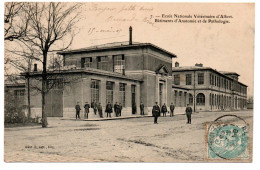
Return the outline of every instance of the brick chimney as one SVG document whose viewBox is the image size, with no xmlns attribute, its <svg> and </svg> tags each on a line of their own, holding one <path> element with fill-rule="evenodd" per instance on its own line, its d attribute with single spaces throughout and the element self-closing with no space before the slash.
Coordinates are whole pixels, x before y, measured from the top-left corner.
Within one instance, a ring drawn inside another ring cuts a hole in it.
<svg viewBox="0 0 260 170">
<path fill-rule="evenodd" d="M 37 72 L 37 64 L 34 64 L 34 70 L 32 71 Z"/>
<path fill-rule="evenodd" d="M 175 67 L 179 67 L 179 62 L 175 62 Z"/>
<path fill-rule="evenodd" d="M 132 45 L 132 27 L 130 25 L 129 30 L 129 45 Z"/>
<path fill-rule="evenodd" d="M 195 66 L 199 67 L 203 67 L 203 64 L 201 63 L 196 63 Z"/>
</svg>

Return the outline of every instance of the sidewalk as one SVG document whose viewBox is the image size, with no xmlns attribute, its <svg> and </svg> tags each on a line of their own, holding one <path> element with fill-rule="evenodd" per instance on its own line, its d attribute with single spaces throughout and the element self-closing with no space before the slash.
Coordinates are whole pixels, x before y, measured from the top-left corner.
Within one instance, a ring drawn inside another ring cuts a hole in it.
<svg viewBox="0 0 260 170">
<path fill-rule="evenodd" d="M 85 118 L 78 119 L 77 120 L 82 121 L 104 121 L 111 120 L 124 119 L 139 118 L 148 117 L 152 117 L 152 115 L 130 115 L 132 116 L 117 117 L 113 117 L 109 118 L 111 117 L 106 118 L 108 117 L 100 118 L 95 118 L 83 119 Z M 76 120 L 76 119 L 74 118 L 61 118 L 61 120 Z"/>
</svg>

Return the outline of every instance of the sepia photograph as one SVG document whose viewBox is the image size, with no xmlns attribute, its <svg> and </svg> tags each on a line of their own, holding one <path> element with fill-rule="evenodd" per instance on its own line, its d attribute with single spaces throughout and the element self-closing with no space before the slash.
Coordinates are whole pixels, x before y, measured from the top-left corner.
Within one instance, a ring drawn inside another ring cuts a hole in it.
<svg viewBox="0 0 260 170">
<path fill-rule="evenodd" d="M 137 2 L 16 2 L 4 2 L 4 44 L 2 45 L 4 53 L 4 95 L 3 123 L 4 127 L 4 163 L 23 162 L 66 162 L 99 163 L 103 162 L 168 163 L 206 163 L 210 162 L 227 163 L 252 163 L 253 159 L 254 60 L 255 40 L 255 3 L 211 3 Z"/>
</svg>

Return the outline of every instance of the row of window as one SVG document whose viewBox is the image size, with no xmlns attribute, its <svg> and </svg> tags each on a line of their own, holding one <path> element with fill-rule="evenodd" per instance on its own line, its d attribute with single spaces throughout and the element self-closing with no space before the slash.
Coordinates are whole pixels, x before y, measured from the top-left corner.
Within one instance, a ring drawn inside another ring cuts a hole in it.
<svg viewBox="0 0 260 170">
<path fill-rule="evenodd" d="M 218 76 L 214 74 L 210 74 L 210 85 L 213 85 L 218 87 L 223 88 L 230 90 L 232 89 L 232 82 L 228 80 L 225 78 Z"/>
<path fill-rule="evenodd" d="M 204 73 L 198 73 L 198 84 L 200 85 L 204 84 Z M 185 75 L 186 79 L 186 85 L 192 85 L 192 74 L 187 74 Z M 174 77 L 174 84 L 176 85 L 180 85 L 180 74 L 175 74 Z"/>
<path fill-rule="evenodd" d="M 125 68 L 125 59 L 124 55 L 114 55 L 113 58 L 113 72 L 115 72 L 119 73 L 124 74 Z M 109 69 L 109 63 L 108 56 L 100 56 L 96 57 L 96 68 L 99 69 L 108 71 Z M 93 57 L 84 57 L 86 58 L 81 58 L 81 68 L 85 68 L 90 67 L 92 68 L 95 67 L 93 62 Z"/>
<path fill-rule="evenodd" d="M 118 101 L 114 101 L 114 82 L 108 81 L 106 83 L 106 103 L 108 103 L 109 102 L 113 104 L 115 102 L 121 103 L 123 107 L 125 107 L 126 99 L 126 84 L 124 83 L 119 83 L 119 94 Z M 100 97 L 99 99 L 100 93 L 100 80 L 91 79 L 91 102 L 96 101 L 96 102 L 100 102 Z M 136 90 L 136 89 L 135 85 L 131 85 L 131 89 L 132 97 L 135 96 Z M 135 99 L 132 98 L 132 102 L 135 102 Z"/>
<path fill-rule="evenodd" d="M 230 90 L 232 90 L 232 81 L 230 81 L 222 77 L 212 74 L 210 74 L 210 85 L 212 85 L 223 88 Z M 234 90 L 237 92 L 245 94 L 247 93 L 247 88 L 237 83 L 235 84 L 234 85 Z M 198 85 L 200 85 L 204 84 L 204 73 L 199 73 L 197 74 L 198 80 Z M 186 85 L 192 85 L 192 74 L 185 74 L 185 77 Z M 174 77 L 174 85 L 180 85 L 180 74 L 175 74 Z"/>
<path fill-rule="evenodd" d="M 246 87 L 239 84 L 237 82 L 233 84 L 232 81 L 226 79 L 222 77 L 212 74 L 210 74 L 210 85 L 213 85 L 218 87 L 223 88 L 230 90 L 232 90 L 232 86 L 235 91 L 240 93 L 247 94 L 247 89 Z"/>
<path fill-rule="evenodd" d="M 174 105 L 177 107 L 185 107 L 187 103 L 187 92 L 184 92 L 175 90 L 174 93 Z M 203 93 L 199 93 L 196 97 L 196 105 L 205 105 L 205 95 Z M 191 105 L 193 105 L 193 95 L 189 93 L 188 96 L 188 103 Z"/>
<path fill-rule="evenodd" d="M 224 109 L 232 106 L 231 102 L 232 100 L 230 96 L 221 95 L 215 94 L 210 94 L 209 96 L 210 102 L 209 100 L 210 104 L 211 107 L 215 106 L 219 109 Z M 174 93 L 174 105 L 177 107 L 182 107 L 186 106 L 187 92 L 184 92 L 175 90 Z M 246 106 L 246 99 L 239 99 L 236 97 L 235 99 L 234 108 L 245 108 Z M 199 93 L 196 97 L 196 105 L 205 105 L 205 96 L 203 93 Z M 188 103 L 191 105 L 193 105 L 193 95 L 189 93 L 188 99 Z"/>
<path fill-rule="evenodd" d="M 218 94 L 210 94 L 209 97 L 210 101 L 210 105 L 211 107 L 216 106 L 218 108 L 223 108 L 223 109 L 227 107 L 231 107 L 231 96 L 220 95 Z"/>
<path fill-rule="evenodd" d="M 234 89 L 233 87 L 234 91 L 235 91 L 239 93 L 245 94 L 246 96 L 247 92 L 247 88 L 246 87 L 241 85 L 237 82 L 235 83 L 234 84 Z"/>
<path fill-rule="evenodd" d="M 216 94 L 211 94 L 209 95 L 210 101 L 210 105 L 211 107 L 215 106 L 220 109 L 224 109 L 228 107 L 228 108 L 232 107 L 232 101 L 231 96 L 220 95 Z M 246 99 L 239 99 L 236 97 L 235 96 L 234 102 L 234 106 L 235 110 L 237 108 L 245 108 L 246 106 Z"/>
</svg>

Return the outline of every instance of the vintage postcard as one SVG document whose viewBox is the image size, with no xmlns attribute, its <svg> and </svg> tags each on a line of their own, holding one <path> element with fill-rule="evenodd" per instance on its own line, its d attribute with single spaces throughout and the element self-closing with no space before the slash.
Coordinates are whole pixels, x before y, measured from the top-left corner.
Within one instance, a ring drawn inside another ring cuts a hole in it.
<svg viewBox="0 0 260 170">
<path fill-rule="evenodd" d="M 255 29 L 255 3 L 196 3 L 92 2 L 7 2 L 4 5 L 4 114 L 4 162 L 182 162 L 252 162 L 253 158 L 254 49 Z"/>
</svg>

